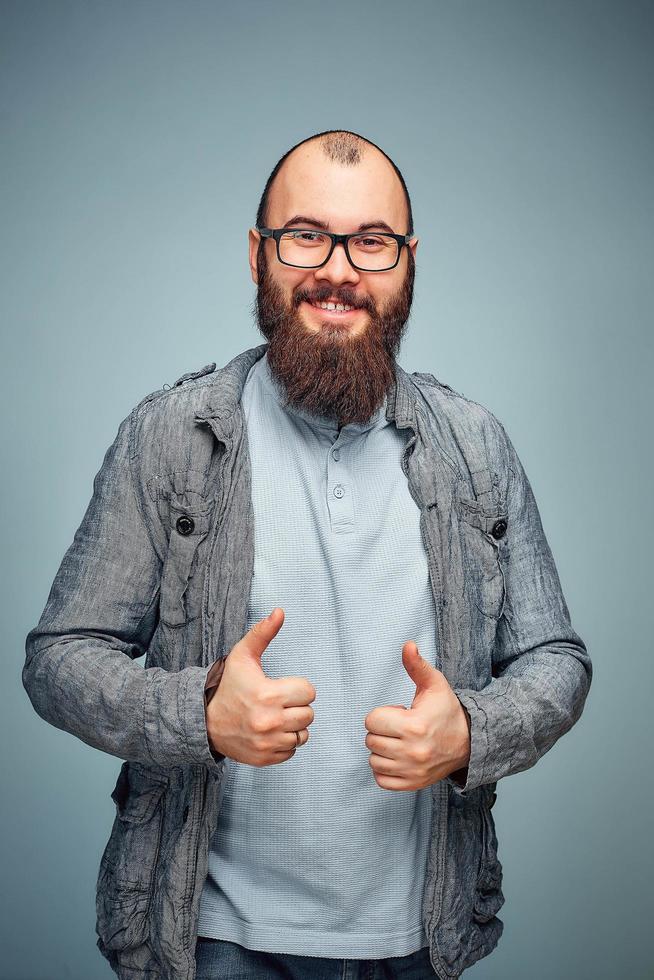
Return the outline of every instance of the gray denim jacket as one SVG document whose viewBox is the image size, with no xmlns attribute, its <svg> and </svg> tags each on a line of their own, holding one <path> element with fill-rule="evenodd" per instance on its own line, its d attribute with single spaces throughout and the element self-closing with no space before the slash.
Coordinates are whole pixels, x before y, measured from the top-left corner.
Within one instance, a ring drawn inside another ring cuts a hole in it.
<svg viewBox="0 0 654 980">
<path fill-rule="evenodd" d="M 98 948 L 123 980 L 194 980 L 198 908 L 207 871 L 210 838 L 217 821 L 225 762 L 213 756 L 206 731 L 204 688 L 210 666 L 244 635 L 254 557 L 250 459 L 240 397 L 249 368 L 268 348 L 266 344 L 241 352 L 218 372 L 213 364 L 145 397 L 122 422 L 96 476 L 91 501 L 58 570 L 38 624 L 28 633 L 22 681 L 35 710 L 45 721 L 124 761 L 112 794 L 117 814 L 99 866 L 96 897 Z M 592 678 L 592 665 L 584 643 L 574 630 L 531 487 L 504 427 L 490 411 L 425 373 L 406 373 L 398 364 L 386 416 L 410 431 L 402 466 L 418 508 L 434 597 L 442 669 L 470 717 L 471 753 L 464 787 L 450 776 L 432 785 L 432 825 L 421 912 L 436 976 L 452 979 L 493 950 L 501 935 L 502 873 L 492 812 L 497 780 L 533 766 L 580 717 Z M 144 668 L 133 661 L 145 654 Z"/>
</svg>

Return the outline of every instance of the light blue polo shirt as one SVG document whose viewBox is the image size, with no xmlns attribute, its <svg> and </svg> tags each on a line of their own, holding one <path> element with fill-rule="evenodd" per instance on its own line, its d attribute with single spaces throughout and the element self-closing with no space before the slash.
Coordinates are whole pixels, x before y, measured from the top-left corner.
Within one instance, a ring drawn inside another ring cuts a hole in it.
<svg viewBox="0 0 654 980">
<path fill-rule="evenodd" d="M 372 708 L 392 704 L 410 706 L 416 689 L 402 663 L 402 643 L 414 639 L 423 658 L 436 663 L 436 619 L 426 556 L 419 525 L 419 512 L 399 463 L 411 430 L 400 430 L 385 418 L 386 401 L 368 424 L 346 424 L 339 433 L 336 420 L 285 407 L 265 355 L 250 369 L 242 396 L 252 469 L 252 494 L 255 528 L 255 553 L 247 629 L 278 606 L 285 610 L 285 622 L 262 656 L 262 669 L 272 679 L 293 675 L 307 677 L 316 689 L 309 739 L 288 761 L 261 768 L 226 759 L 222 802 L 209 854 L 209 868 L 201 896 L 198 935 L 233 941 L 250 949 L 324 957 L 377 959 L 407 955 L 429 944 L 421 922 L 421 905 L 430 832 L 431 790 L 393 791 L 378 787 L 370 767 L 364 719 Z"/>
</svg>

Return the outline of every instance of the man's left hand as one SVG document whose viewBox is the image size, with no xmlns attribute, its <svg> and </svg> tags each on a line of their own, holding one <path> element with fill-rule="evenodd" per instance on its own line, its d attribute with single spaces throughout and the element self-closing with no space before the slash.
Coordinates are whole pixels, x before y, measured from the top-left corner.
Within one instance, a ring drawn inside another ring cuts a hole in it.
<svg viewBox="0 0 654 980">
<path fill-rule="evenodd" d="M 416 692 L 410 709 L 400 705 L 390 705 L 373 708 L 363 721 L 368 732 L 364 743 L 371 751 L 369 762 L 376 782 L 383 789 L 409 791 L 427 787 L 467 765 L 470 757 L 470 732 L 465 710 L 443 674 L 420 656 L 416 643 L 408 640 L 402 648 L 402 658 L 405 669 L 416 685 Z"/>
</svg>

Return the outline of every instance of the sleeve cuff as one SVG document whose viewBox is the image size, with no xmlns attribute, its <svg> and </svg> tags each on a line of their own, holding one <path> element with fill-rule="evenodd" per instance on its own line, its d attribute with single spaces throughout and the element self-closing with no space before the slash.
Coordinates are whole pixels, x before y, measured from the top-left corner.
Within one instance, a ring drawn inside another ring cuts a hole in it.
<svg viewBox="0 0 654 980">
<path fill-rule="evenodd" d="M 467 765 L 449 774 L 449 778 L 452 784 L 463 791 L 467 784 L 469 769 L 469 763 Z M 471 744 L 471 724 L 470 715 L 467 709 L 462 704 L 467 724 L 468 735 Z"/>
<path fill-rule="evenodd" d="M 195 667 L 191 669 L 193 673 L 187 688 L 187 716 L 186 735 L 189 748 L 196 762 L 206 766 L 210 769 L 218 771 L 226 756 L 214 751 L 209 741 L 206 717 L 206 709 L 208 702 L 206 691 L 208 676 L 208 668 Z"/>
<path fill-rule="evenodd" d="M 458 796 L 466 797 L 471 790 L 475 789 L 483 783 L 483 776 L 484 762 L 487 751 L 487 741 L 485 733 L 484 716 L 477 703 L 472 696 L 472 692 L 454 688 L 455 693 L 466 712 L 469 727 L 471 747 L 469 760 L 467 766 L 449 774 L 446 780 Z"/>
</svg>

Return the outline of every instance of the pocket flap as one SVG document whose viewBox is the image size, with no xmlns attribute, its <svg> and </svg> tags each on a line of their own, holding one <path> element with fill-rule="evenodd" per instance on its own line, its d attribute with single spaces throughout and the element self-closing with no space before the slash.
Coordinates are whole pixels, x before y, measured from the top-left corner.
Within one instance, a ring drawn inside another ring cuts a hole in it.
<svg viewBox="0 0 654 980">
<path fill-rule="evenodd" d="M 508 524 L 508 514 L 506 508 L 501 501 L 490 507 L 484 507 L 475 499 L 458 496 L 455 500 L 458 515 L 468 524 L 490 535 L 494 526 L 500 519 Z"/>
</svg>

